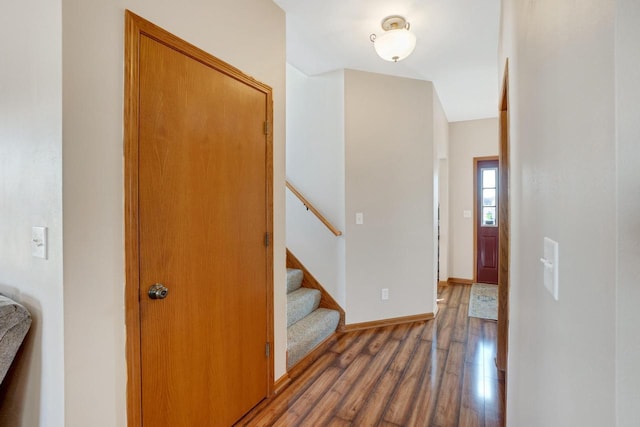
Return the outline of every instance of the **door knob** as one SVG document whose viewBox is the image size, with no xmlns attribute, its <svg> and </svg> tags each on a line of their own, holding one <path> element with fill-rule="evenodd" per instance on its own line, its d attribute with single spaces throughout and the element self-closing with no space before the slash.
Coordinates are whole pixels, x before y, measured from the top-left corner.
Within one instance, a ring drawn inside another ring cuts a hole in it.
<svg viewBox="0 0 640 427">
<path fill-rule="evenodd" d="M 156 283 L 150 287 L 148 291 L 148 295 L 150 299 L 163 299 L 167 297 L 168 292 L 168 288 L 167 288 L 163 285 L 159 283 Z"/>
</svg>

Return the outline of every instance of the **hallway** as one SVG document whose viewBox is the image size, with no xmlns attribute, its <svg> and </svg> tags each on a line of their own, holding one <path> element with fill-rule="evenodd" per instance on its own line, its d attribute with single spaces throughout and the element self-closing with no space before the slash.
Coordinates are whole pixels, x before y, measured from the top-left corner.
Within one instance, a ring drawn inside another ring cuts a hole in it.
<svg viewBox="0 0 640 427">
<path fill-rule="evenodd" d="M 257 411 L 250 414 L 237 425 L 245 426 L 444 426 L 504 426 L 504 380 L 495 367 L 496 321 L 467 317 L 470 285 L 453 285 L 439 289 L 439 315 L 434 320 L 354 332 L 343 334 L 336 343 L 287 388 Z"/>
</svg>

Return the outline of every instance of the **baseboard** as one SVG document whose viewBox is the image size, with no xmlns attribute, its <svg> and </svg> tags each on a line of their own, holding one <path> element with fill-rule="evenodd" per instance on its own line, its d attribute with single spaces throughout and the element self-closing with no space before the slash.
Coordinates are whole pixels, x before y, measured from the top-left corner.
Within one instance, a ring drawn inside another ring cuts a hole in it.
<svg viewBox="0 0 640 427">
<path fill-rule="evenodd" d="M 449 285 L 449 281 L 448 280 L 446 281 L 439 281 L 438 284 L 439 287 L 445 287 Z"/>
<path fill-rule="evenodd" d="M 434 313 L 425 313 L 416 315 L 393 318 L 367 322 L 357 323 L 345 325 L 342 331 L 345 332 L 349 332 L 367 329 L 390 326 L 407 323 L 410 323 L 434 319 Z"/>
<path fill-rule="evenodd" d="M 273 395 L 277 395 L 278 394 L 288 386 L 291 382 L 291 377 L 287 374 L 289 373 L 286 373 L 277 380 L 275 382 L 273 386 Z"/>
<path fill-rule="evenodd" d="M 290 368 L 287 373 L 291 381 L 296 378 L 300 375 L 314 362 L 330 347 L 337 341 L 339 334 L 337 331 L 332 334 L 320 343 L 303 358 Z"/>
<path fill-rule="evenodd" d="M 473 284 L 474 282 L 475 281 L 471 279 L 453 278 L 449 278 L 448 281 L 449 284 Z"/>
</svg>

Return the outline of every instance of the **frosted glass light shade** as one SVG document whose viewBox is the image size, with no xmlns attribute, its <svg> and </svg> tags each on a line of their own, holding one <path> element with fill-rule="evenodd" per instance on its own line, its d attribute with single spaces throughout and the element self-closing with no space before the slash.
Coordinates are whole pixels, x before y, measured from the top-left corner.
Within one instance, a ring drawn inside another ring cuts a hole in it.
<svg viewBox="0 0 640 427">
<path fill-rule="evenodd" d="M 409 56 L 414 51 L 416 44 L 416 39 L 415 35 L 405 28 L 400 28 L 386 31 L 375 38 L 374 43 L 374 47 L 378 55 L 385 60 L 395 62 L 399 61 Z"/>
</svg>

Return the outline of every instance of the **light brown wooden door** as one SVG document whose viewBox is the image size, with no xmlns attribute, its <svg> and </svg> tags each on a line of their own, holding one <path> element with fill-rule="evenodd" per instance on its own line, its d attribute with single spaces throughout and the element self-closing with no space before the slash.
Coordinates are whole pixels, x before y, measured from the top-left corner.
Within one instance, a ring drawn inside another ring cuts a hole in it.
<svg viewBox="0 0 640 427">
<path fill-rule="evenodd" d="M 502 89 L 500 112 L 500 131 L 499 162 L 500 166 L 499 193 L 500 200 L 499 229 L 499 250 L 500 254 L 499 263 L 499 294 L 497 344 L 496 366 L 502 371 L 507 371 L 509 316 L 510 261 L 510 204 L 509 200 L 510 154 L 509 119 L 509 67 L 507 58 L 505 66 Z"/>
<path fill-rule="evenodd" d="M 144 426 L 230 426 L 269 394 L 271 369 L 266 347 L 270 339 L 270 253 L 264 235 L 270 228 L 270 164 L 265 122 L 270 118 L 270 94 L 202 60 L 179 50 L 186 42 L 175 46 L 140 33 L 139 40 L 138 202 L 141 419 Z M 148 289 L 157 282 L 169 289 L 165 299 L 150 299 Z"/>
</svg>

